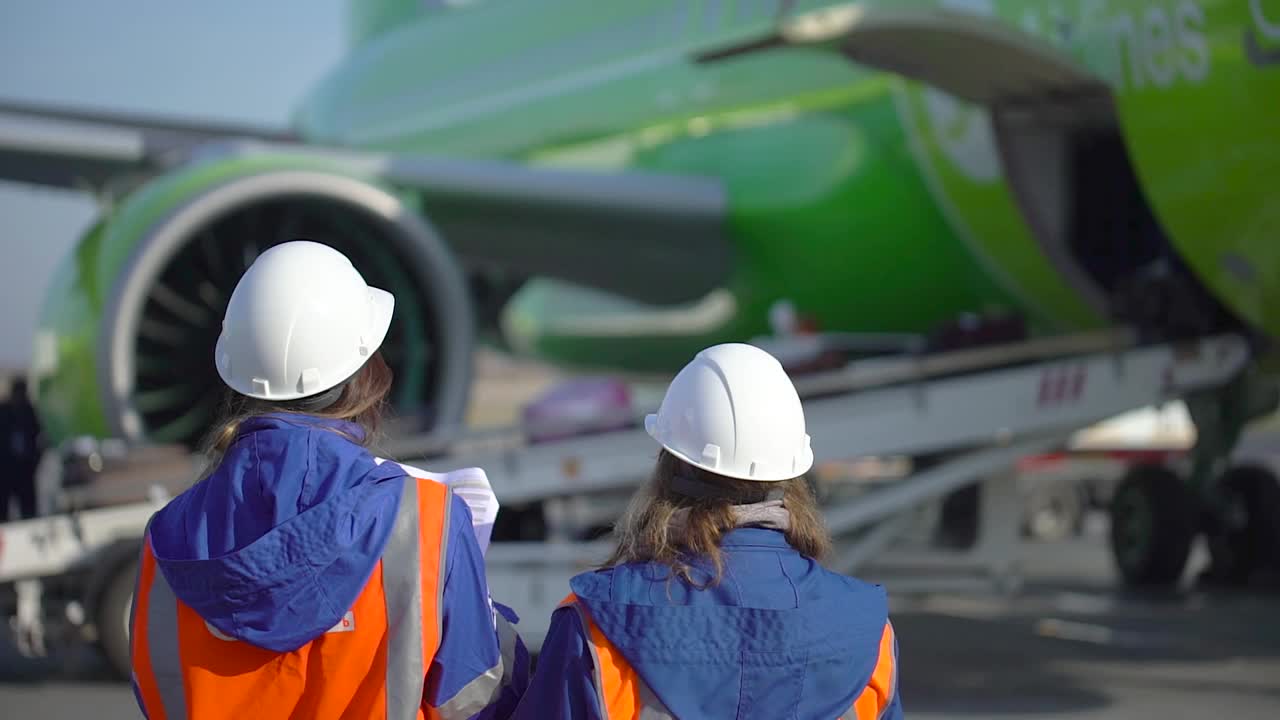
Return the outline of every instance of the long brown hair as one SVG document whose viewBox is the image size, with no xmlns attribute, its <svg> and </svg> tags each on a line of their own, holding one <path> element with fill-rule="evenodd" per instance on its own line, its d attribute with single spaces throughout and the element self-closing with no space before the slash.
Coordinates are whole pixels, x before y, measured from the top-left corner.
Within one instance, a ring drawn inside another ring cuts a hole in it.
<svg viewBox="0 0 1280 720">
<path fill-rule="evenodd" d="M 216 467 L 222 456 L 236 440 L 241 425 L 251 418 L 270 413 L 291 413 L 354 422 L 364 431 L 361 437 L 346 433 L 342 433 L 354 442 L 366 447 L 375 444 L 385 413 L 386 399 L 393 383 L 393 374 L 380 352 L 376 352 L 343 387 L 339 396 L 333 403 L 318 409 L 307 409 L 305 401 L 291 402 L 268 402 L 230 393 L 224 407 L 222 419 L 208 436 L 204 444 L 207 459 L 206 472 Z"/>
<path fill-rule="evenodd" d="M 671 568 L 674 576 L 695 587 L 708 587 L 719 583 L 723 572 L 723 554 L 719 546 L 724 534 L 736 526 L 732 505 L 765 501 L 771 490 L 782 489 L 782 503 L 790 515 L 790 528 L 784 532 L 788 543 L 803 555 L 820 560 L 829 552 L 831 542 L 816 501 L 806 478 L 800 477 L 776 483 L 761 483 L 734 479 L 704 471 L 663 450 L 659 455 L 650 482 L 636 494 L 627 510 L 614 527 L 618 545 L 603 567 L 636 562 L 658 562 Z M 711 497 L 693 498 L 676 491 L 674 484 L 678 475 L 724 491 Z M 693 577 L 694 562 L 709 562 L 715 571 L 709 582 L 701 584 Z M 683 509 L 688 513 L 687 521 L 679 524 L 672 522 Z"/>
</svg>

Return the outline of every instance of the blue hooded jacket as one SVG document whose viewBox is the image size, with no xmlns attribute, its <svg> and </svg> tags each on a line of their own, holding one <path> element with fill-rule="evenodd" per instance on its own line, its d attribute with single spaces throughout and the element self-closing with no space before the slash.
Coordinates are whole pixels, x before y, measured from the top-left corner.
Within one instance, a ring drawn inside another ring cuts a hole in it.
<svg viewBox="0 0 1280 720">
<path fill-rule="evenodd" d="M 150 522 L 149 537 L 157 565 L 177 597 L 222 634 L 274 652 L 288 652 L 301 647 L 337 624 L 365 587 L 386 545 L 402 495 L 404 471 L 394 463 L 377 464 L 370 453 L 350 438 L 363 438 L 362 428 L 352 423 L 297 415 L 274 414 L 248 419 L 215 471 L 161 509 Z M 440 706 L 496 664 L 501 654 L 484 572 L 484 560 L 471 527 L 471 514 L 465 503 L 450 494 L 451 512 L 441 611 L 443 615 L 441 644 L 427 676 L 427 701 Z M 528 653 L 518 641 L 514 669 L 502 697 L 473 718 L 508 717 L 528 681 Z M 514 624 L 515 614 L 498 605 L 504 617 Z"/>
<path fill-rule="evenodd" d="M 869 681 L 878 659 L 880 642 L 888 618 L 886 597 L 882 588 L 828 571 L 790 547 L 781 531 L 749 527 L 732 530 L 722 540 L 726 569 L 721 583 L 701 591 L 671 577 L 668 568 L 654 563 L 630 564 L 578 575 L 570 586 L 598 626 L 673 715 L 685 719 L 834 719 L 846 712 Z M 590 649 L 578 615 L 570 608 L 556 610 L 532 683 L 517 711 L 517 718 L 604 720 L 596 698 Z M 900 720 L 903 712 L 895 685 L 893 700 L 881 718 Z"/>
</svg>

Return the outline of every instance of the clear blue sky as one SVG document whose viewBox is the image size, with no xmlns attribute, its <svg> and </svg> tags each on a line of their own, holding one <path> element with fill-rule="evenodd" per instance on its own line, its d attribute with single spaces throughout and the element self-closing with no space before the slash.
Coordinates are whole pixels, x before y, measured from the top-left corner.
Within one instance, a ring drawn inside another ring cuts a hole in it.
<svg viewBox="0 0 1280 720">
<path fill-rule="evenodd" d="M 0 101 L 15 100 L 98 109 L 143 112 L 280 125 L 286 124 L 293 104 L 339 60 L 344 48 L 343 23 L 345 0 L 4 0 L 0 4 Z M 93 217 L 95 207 L 84 196 L 58 191 L 34 189 L 0 181 L 0 369 L 26 367 L 36 318 L 51 271 Z"/>
</svg>

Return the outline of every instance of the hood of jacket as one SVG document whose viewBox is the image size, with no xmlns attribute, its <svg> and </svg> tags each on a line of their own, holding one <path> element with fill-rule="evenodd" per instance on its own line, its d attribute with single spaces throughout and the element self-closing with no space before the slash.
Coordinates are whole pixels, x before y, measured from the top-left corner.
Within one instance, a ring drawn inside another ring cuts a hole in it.
<svg viewBox="0 0 1280 720">
<path fill-rule="evenodd" d="M 871 678 L 888 614 L 884 589 L 831 572 L 787 545 L 783 532 L 759 528 L 738 528 L 724 538 L 725 572 L 720 584 L 700 591 L 672 578 L 666 568 L 650 563 L 625 565 L 576 576 L 570 585 L 597 625 L 672 714 L 678 717 L 724 718 L 839 717 Z"/>
<path fill-rule="evenodd" d="M 177 597 L 221 634 L 279 653 L 297 649 L 337 625 L 363 589 L 384 550 L 402 494 L 404 470 L 393 463 L 377 464 L 371 454 L 357 443 L 363 431 L 355 424 L 306 416 L 277 414 L 252 418 L 242 423 L 236 438 L 213 473 L 173 500 L 153 517 L 146 534 L 158 566 Z"/>
</svg>

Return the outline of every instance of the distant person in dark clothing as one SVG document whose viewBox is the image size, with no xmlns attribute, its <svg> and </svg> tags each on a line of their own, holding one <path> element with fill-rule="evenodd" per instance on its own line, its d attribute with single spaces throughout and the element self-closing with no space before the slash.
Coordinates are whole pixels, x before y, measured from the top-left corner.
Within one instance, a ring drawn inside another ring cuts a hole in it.
<svg viewBox="0 0 1280 720">
<path fill-rule="evenodd" d="M 43 437 L 35 410 L 29 399 L 26 380 L 18 379 L 12 383 L 7 401 L 0 405 L 0 521 L 9 519 L 10 497 L 16 497 L 19 507 L 19 520 L 36 517 L 36 472 L 43 450 Z"/>
</svg>

